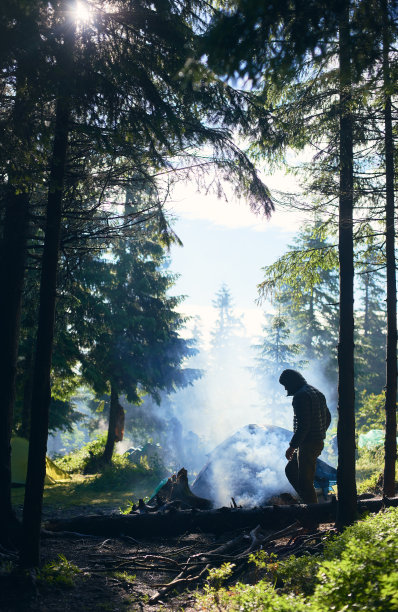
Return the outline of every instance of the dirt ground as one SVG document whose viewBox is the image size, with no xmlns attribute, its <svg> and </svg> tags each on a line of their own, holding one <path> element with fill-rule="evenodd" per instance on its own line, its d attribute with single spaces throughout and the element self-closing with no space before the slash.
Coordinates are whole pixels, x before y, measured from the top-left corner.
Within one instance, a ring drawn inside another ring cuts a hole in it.
<svg viewBox="0 0 398 612">
<path fill-rule="evenodd" d="M 56 560 L 61 553 L 69 561 L 79 568 L 80 572 L 74 576 L 74 588 L 36 587 L 12 581 L 0 596 L 0 612 L 22 611 L 59 612 L 132 611 L 139 610 L 152 611 L 168 609 L 173 610 L 190 610 L 194 600 L 193 595 L 186 591 L 181 593 L 175 590 L 153 605 L 148 603 L 151 597 L 157 595 L 161 586 L 169 582 L 178 575 L 184 563 L 190 555 L 199 553 L 213 547 L 216 538 L 209 534 L 187 534 L 177 537 L 135 541 L 127 536 L 115 538 L 97 537 L 71 537 L 59 536 L 43 538 L 41 550 L 43 563 Z"/>
<path fill-rule="evenodd" d="M 122 535 L 116 538 L 78 535 L 47 535 L 43 537 L 41 550 L 44 563 L 56 560 L 61 553 L 80 570 L 73 578 L 74 586 L 69 588 L 36 584 L 34 579 L 23 580 L 17 579 L 1 583 L 0 612 L 59 612 L 136 611 L 154 612 L 160 610 L 193 610 L 195 600 L 194 591 L 203 587 L 206 574 L 205 568 L 206 562 L 201 560 L 200 554 L 205 553 L 236 537 L 237 533 L 224 534 L 218 538 L 211 534 L 197 533 L 187 533 L 180 536 L 138 540 Z M 188 560 L 198 554 L 197 564 L 192 574 L 193 578 L 203 570 L 203 576 L 199 581 L 183 582 L 177 584 L 155 602 L 150 599 L 158 595 L 163 586 L 177 577 Z M 292 553 L 298 544 L 290 537 L 284 537 L 270 544 L 267 549 L 282 557 Z M 81 507 L 68 508 L 67 514 L 60 509 L 44 507 L 44 519 L 84 514 Z M 251 571 L 246 564 L 239 579 L 251 583 Z M 319 543 L 321 534 L 330 529 L 332 525 L 323 525 L 315 535 Z M 101 513 L 110 514 L 110 508 L 102 508 Z M 311 541 L 304 535 L 305 541 L 311 547 Z"/>
</svg>

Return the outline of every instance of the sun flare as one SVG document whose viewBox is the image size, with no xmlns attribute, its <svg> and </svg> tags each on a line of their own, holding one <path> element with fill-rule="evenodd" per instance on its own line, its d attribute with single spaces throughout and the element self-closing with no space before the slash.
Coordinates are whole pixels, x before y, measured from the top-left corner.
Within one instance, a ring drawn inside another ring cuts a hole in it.
<svg viewBox="0 0 398 612">
<path fill-rule="evenodd" d="M 75 4 L 74 9 L 74 15 L 77 22 L 81 23 L 88 22 L 90 19 L 90 11 L 86 3 L 77 1 Z"/>
</svg>

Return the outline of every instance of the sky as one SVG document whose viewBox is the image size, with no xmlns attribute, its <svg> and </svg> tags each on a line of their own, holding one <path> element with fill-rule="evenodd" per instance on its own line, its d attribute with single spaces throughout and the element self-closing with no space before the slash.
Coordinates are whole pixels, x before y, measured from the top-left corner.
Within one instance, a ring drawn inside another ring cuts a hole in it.
<svg viewBox="0 0 398 612">
<path fill-rule="evenodd" d="M 261 306 L 255 303 L 258 296 L 257 286 L 263 279 L 262 267 L 269 265 L 285 252 L 304 218 L 295 213 L 277 209 L 268 220 L 252 213 L 247 203 L 232 198 L 227 202 L 212 195 L 205 195 L 197 192 L 194 187 L 186 184 L 177 186 L 168 204 L 169 213 L 175 217 L 174 228 L 184 247 L 173 245 L 170 252 L 170 270 L 179 275 L 172 294 L 187 296 L 180 308 L 184 314 L 201 316 L 205 334 L 213 325 L 216 313 L 211 303 L 216 293 L 224 282 L 229 288 L 237 314 L 243 314 L 248 336 L 260 335 L 264 310 L 273 309 L 268 303 Z M 270 188 L 293 191 L 297 186 L 293 177 L 280 173 L 264 178 Z"/>
</svg>

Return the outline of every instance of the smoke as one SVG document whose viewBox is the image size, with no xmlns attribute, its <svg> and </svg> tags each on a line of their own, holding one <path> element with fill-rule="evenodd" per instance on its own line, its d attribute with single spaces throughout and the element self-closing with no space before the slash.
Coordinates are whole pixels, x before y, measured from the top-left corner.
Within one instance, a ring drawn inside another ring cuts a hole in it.
<svg viewBox="0 0 398 612">
<path fill-rule="evenodd" d="M 204 375 L 190 386 L 163 397 L 159 407 L 147 395 L 142 406 L 131 406 L 123 398 L 119 398 L 126 411 L 126 438 L 115 446 L 115 452 L 122 453 L 132 447 L 141 447 L 147 442 L 161 445 L 161 458 L 172 471 L 185 467 L 188 471 L 191 483 L 196 479 L 193 489 L 196 494 L 213 500 L 216 506 L 229 505 L 232 496 L 239 505 L 250 507 L 262 504 L 272 496 L 293 491 L 285 476 L 285 454 L 291 435 L 293 416 L 291 401 L 278 381 L 280 371 L 266 372 L 260 377 L 256 364 L 255 339 L 248 336 L 240 317 L 231 317 L 232 324 L 230 328 L 223 321 L 223 327 L 214 328 L 210 342 L 205 343 L 195 320 L 198 354 L 187 362 L 187 367 L 201 369 Z M 322 364 L 314 363 L 301 370 L 308 382 L 322 390 L 333 413 L 335 390 L 322 375 Z M 107 423 L 101 424 L 105 430 Z"/>
<path fill-rule="evenodd" d="M 187 467 L 191 480 L 200 469 L 193 490 L 198 495 L 212 499 L 216 506 L 229 505 L 232 496 L 239 505 L 251 507 L 262 503 L 271 497 L 283 493 L 294 493 L 285 475 L 285 453 L 290 441 L 293 419 L 292 400 L 279 383 L 279 373 L 260 378 L 255 368 L 254 339 L 247 337 L 243 327 L 235 333 L 230 334 L 227 341 L 218 346 L 202 347 L 199 355 L 190 361 L 189 366 L 201 368 L 206 372 L 193 386 L 179 391 L 170 398 L 173 416 L 181 425 L 177 446 L 181 449 L 177 454 L 178 467 Z M 336 390 L 323 377 L 321 364 L 314 363 L 301 370 L 308 382 L 323 391 L 333 414 L 334 410 L 333 398 Z M 198 442 L 195 446 L 188 441 L 191 435 L 196 435 Z"/>
<path fill-rule="evenodd" d="M 244 427 L 228 438 L 212 452 L 206 465 L 196 479 L 192 487 L 193 492 L 200 496 L 210 498 L 216 506 L 222 506 L 229 505 L 232 496 L 238 505 L 250 507 L 263 504 L 272 497 L 284 493 L 295 494 L 286 477 L 284 470 L 286 462 L 284 455 L 292 433 L 282 428 L 271 426 L 261 426 L 254 424 Z"/>
</svg>

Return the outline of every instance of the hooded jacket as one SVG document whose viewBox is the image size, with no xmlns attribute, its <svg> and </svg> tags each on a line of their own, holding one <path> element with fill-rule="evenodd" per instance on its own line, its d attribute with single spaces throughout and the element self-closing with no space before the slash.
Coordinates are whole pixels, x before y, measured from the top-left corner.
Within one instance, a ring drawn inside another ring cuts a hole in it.
<svg viewBox="0 0 398 612">
<path fill-rule="evenodd" d="M 293 428 L 294 434 L 290 442 L 290 447 L 297 448 L 303 444 L 319 444 L 325 439 L 326 433 L 331 421 L 331 417 L 330 412 L 327 406 L 325 396 L 317 389 L 307 383 L 305 379 L 300 373 L 293 370 L 285 370 L 280 377 L 280 382 L 286 386 L 289 395 L 293 396 L 292 404 L 294 413 Z"/>
</svg>

